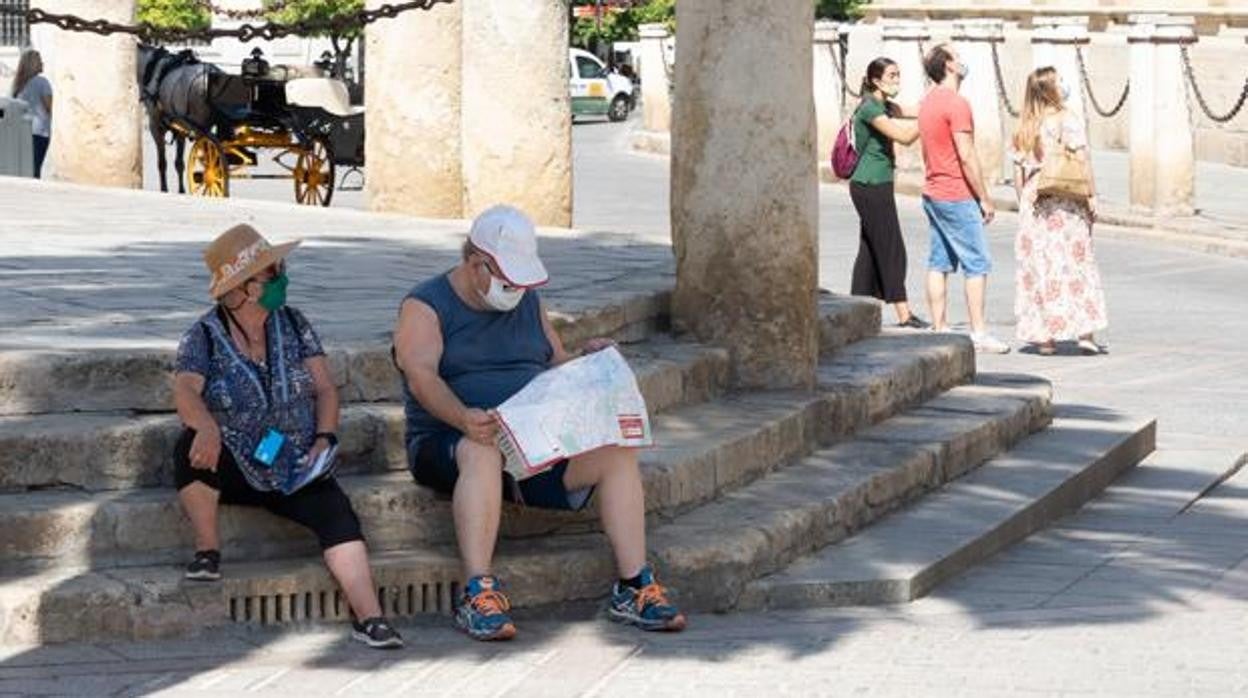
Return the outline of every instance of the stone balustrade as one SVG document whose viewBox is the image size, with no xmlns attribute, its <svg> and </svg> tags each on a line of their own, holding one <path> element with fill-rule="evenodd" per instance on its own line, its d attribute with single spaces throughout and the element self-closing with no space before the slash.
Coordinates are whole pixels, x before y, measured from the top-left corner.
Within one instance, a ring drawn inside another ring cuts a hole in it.
<svg viewBox="0 0 1248 698">
<path fill-rule="evenodd" d="M 1215 121 L 1211 116 L 1226 117 L 1245 88 L 1244 36 L 1199 37 L 1199 20 L 1152 12 L 1126 16 L 1125 25 L 1109 33 L 1093 31 L 1093 15 L 1035 15 L 1028 29 L 1002 19 L 956 19 L 950 22 L 884 18 L 876 24 L 816 22 L 813 37 L 813 73 L 820 169 L 827 177 L 827 157 L 838 130 L 854 103 L 867 62 L 881 55 L 897 61 L 903 77 L 899 102 L 916 102 L 927 87 L 921 64 L 922 51 L 947 40 L 956 43 L 970 70 L 962 89 L 975 113 L 978 156 L 990 185 L 1010 178 L 1009 138 L 1016 125 L 1027 74 L 1035 67 L 1054 66 L 1072 91 L 1069 107 L 1085 121 L 1093 147 L 1130 150 L 1132 209 L 1165 217 L 1193 214 L 1195 159 L 1202 158 L 1248 166 L 1248 107 L 1229 120 Z M 647 94 L 662 94 L 664 110 L 671 111 L 665 73 L 655 70 L 642 80 Z M 897 149 L 898 170 L 916 172 L 921 166 L 917 147 Z M 664 131 L 660 122 L 645 121 L 647 132 Z M 1201 107 L 1192 80 L 1212 107 Z M 1198 53 L 1198 37 L 1212 49 Z"/>
</svg>

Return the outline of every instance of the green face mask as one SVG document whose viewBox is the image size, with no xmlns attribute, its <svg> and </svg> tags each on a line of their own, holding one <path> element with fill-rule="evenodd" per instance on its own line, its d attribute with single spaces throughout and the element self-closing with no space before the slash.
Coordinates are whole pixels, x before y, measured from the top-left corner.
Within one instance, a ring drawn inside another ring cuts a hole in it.
<svg viewBox="0 0 1248 698">
<path fill-rule="evenodd" d="M 259 305 L 266 311 L 273 312 L 285 305 L 289 280 L 287 275 L 283 272 L 264 283 L 262 293 L 258 301 Z"/>
</svg>

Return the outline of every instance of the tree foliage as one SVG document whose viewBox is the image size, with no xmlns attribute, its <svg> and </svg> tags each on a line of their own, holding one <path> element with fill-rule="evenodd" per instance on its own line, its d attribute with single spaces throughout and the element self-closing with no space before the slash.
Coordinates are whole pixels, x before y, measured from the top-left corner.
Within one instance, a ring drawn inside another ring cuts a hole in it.
<svg viewBox="0 0 1248 698">
<path fill-rule="evenodd" d="M 675 31 L 677 0 L 589 0 L 572 0 L 572 7 L 583 6 L 602 7 L 602 17 L 573 17 L 571 31 L 571 38 L 574 45 L 592 49 L 595 45 L 638 40 L 638 26 L 651 23 L 665 24 L 671 32 Z M 814 0 L 816 18 L 824 19 L 848 20 L 859 16 L 861 9 L 870 0 Z"/>
<path fill-rule="evenodd" d="M 319 22 L 331 22 L 339 18 L 351 17 L 364 9 L 364 0 L 264 0 L 263 6 L 267 8 L 275 8 L 265 16 L 270 21 L 285 24 L 310 21 Z M 313 33 L 312 36 L 321 36 L 329 38 L 335 54 L 331 72 L 335 77 L 346 78 L 346 63 L 351 51 L 353 42 L 362 35 L 362 28 L 356 25 L 339 31 L 327 30 Z"/>
<path fill-rule="evenodd" d="M 137 0 L 136 15 L 139 22 L 161 29 L 187 31 L 196 31 L 208 28 L 212 20 L 211 13 L 193 0 Z"/>
<path fill-rule="evenodd" d="M 674 32 L 676 0 L 604 0 L 600 3 L 596 0 L 573 0 L 572 6 L 602 6 L 602 17 L 573 17 L 571 29 L 571 40 L 573 44 L 591 50 L 597 45 L 626 41 L 638 40 L 638 27 L 643 24 L 654 23 L 666 24 Z"/>
<path fill-rule="evenodd" d="M 364 0 L 264 0 L 263 6 L 267 8 L 277 6 L 276 10 L 269 12 L 266 17 L 271 21 L 284 24 L 306 21 L 329 22 L 341 17 L 350 17 L 364 9 Z M 354 39 L 361 35 L 361 27 L 355 27 L 339 33 L 321 32 L 313 35 L 341 39 Z"/>
<path fill-rule="evenodd" d="M 821 19 L 848 20 L 860 16 L 862 6 L 868 4 L 869 0 L 815 0 L 816 18 Z"/>
</svg>

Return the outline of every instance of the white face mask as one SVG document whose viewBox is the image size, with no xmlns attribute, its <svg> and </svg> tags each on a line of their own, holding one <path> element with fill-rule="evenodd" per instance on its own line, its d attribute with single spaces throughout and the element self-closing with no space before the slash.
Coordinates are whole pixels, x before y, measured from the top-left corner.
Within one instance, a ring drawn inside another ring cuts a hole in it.
<svg viewBox="0 0 1248 698">
<path fill-rule="evenodd" d="M 501 312 L 507 312 L 513 310 L 520 302 L 524 295 L 524 288 L 506 289 L 504 284 L 491 274 L 489 290 L 482 296 L 485 304 L 492 309 Z"/>
<path fill-rule="evenodd" d="M 1059 92 L 1063 101 L 1064 102 L 1069 101 L 1071 93 L 1070 87 L 1064 79 L 1059 78 Z"/>
</svg>

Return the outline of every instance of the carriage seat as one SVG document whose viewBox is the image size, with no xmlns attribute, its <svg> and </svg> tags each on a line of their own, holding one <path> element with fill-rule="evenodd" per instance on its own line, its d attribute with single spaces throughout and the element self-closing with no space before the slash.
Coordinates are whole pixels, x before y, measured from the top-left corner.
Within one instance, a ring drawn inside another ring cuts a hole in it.
<svg viewBox="0 0 1248 698">
<path fill-rule="evenodd" d="M 364 107 L 353 107 L 350 103 L 348 91 L 345 82 L 332 78 L 301 78 L 288 81 L 285 86 L 287 103 L 293 106 L 318 107 L 333 115 L 345 117 L 363 113 Z"/>
</svg>

